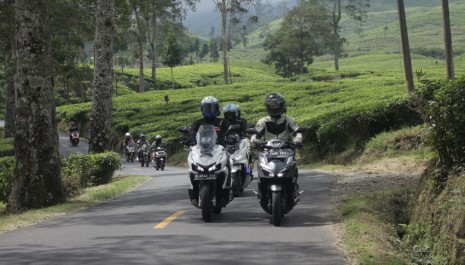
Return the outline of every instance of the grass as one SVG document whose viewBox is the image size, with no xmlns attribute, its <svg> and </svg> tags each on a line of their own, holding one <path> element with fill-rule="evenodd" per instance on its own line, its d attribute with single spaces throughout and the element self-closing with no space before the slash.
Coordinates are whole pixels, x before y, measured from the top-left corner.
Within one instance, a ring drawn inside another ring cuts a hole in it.
<svg viewBox="0 0 465 265">
<path fill-rule="evenodd" d="M 0 203 L 0 229 L 0 233 L 23 227 L 65 214 L 77 211 L 113 198 L 128 191 L 132 190 L 148 180 L 148 177 L 135 176 L 129 175 L 118 175 L 113 178 L 113 181 L 108 184 L 85 189 L 82 194 L 67 201 L 67 202 L 57 205 L 40 209 L 36 209 L 17 214 L 4 214 L 5 205 Z"/>
<path fill-rule="evenodd" d="M 395 225 L 400 211 L 406 213 L 402 207 L 407 201 L 398 202 L 410 197 L 411 191 L 399 190 L 384 190 L 357 196 L 350 196 L 343 199 L 339 206 L 339 210 L 344 221 L 344 249 L 351 257 L 355 256 L 360 264 L 409 264 L 407 259 L 400 250 L 400 242 Z M 394 201 L 398 203 L 388 203 Z"/>
</svg>

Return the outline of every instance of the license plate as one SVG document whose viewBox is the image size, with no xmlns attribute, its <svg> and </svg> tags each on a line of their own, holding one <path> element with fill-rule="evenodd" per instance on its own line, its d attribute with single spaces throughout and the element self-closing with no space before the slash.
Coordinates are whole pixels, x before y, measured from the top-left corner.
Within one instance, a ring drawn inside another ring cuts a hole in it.
<svg viewBox="0 0 465 265">
<path fill-rule="evenodd" d="M 270 151 L 269 156 L 278 157 L 284 157 L 288 156 L 288 152 L 284 151 Z"/>
<path fill-rule="evenodd" d="M 215 180 L 217 176 L 214 174 L 199 174 L 194 176 L 194 180 Z"/>
</svg>

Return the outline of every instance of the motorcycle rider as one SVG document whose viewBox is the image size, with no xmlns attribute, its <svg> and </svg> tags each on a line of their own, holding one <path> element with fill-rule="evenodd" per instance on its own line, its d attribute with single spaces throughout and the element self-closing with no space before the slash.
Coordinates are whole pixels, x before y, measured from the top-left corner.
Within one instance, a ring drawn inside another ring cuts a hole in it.
<svg viewBox="0 0 465 265">
<path fill-rule="evenodd" d="M 200 108 L 203 118 L 194 121 L 190 128 L 191 138 L 195 139 L 197 132 L 201 125 L 213 125 L 218 135 L 218 140 L 220 141 L 224 140 L 225 135 L 230 126 L 229 122 L 225 120 L 217 117 L 220 113 L 220 108 L 219 101 L 215 97 L 211 96 L 207 96 L 201 101 Z M 191 184 L 191 188 L 194 194 L 194 198 L 199 198 L 198 197 L 198 186 L 194 185 L 194 177 L 192 174 L 190 177 Z M 198 206 L 198 200 L 194 199 L 191 203 Z M 191 143 L 196 142 L 191 140 Z"/>
<path fill-rule="evenodd" d="M 136 145 L 134 140 L 133 140 L 132 136 L 130 132 L 127 132 L 124 137 L 121 143 L 122 143 L 122 146 L 125 153 L 126 151 L 126 146 L 130 145 L 131 144 L 135 146 Z"/>
<path fill-rule="evenodd" d="M 231 104 L 227 104 L 223 107 L 223 111 L 224 119 L 230 123 L 230 125 L 238 125 L 241 127 L 232 131 L 232 133 L 237 134 L 240 136 L 244 136 L 245 135 L 245 131 L 247 128 L 247 123 L 245 119 L 241 119 L 239 115 L 240 111 L 240 109 L 238 105 L 229 103 Z"/>
<path fill-rule="evenodd" d="M 148 146 L 146 147 L 150 147 L 150 144 L 148 140 L 146 140 L 146 138 L 144 134 L 140 134 L 139 140 L 137 142 L 137 147 L 139 151 L 138 154 L 138 158 L 140 162 L 142 155 L 142 150 L 140 148 L 145 144 Z M 148 159 L 150 160 L 150 156 Z"/>
<path fill-rule="evenodd" d="M 285 115 L 286 109 L 285 99 L 280 93 L 272 93 L 265 97 L 265 105 L 268 115 L 259 120 L 256 125 L 257 134 L 253 135 L 251 138 L 252 145 L 258 145 L 260 137 L 264 137 L 264 141 L 278 138 L 293 141 L 295 145 L 300 146 L 302 145 L 302 133 L 297 133 L 294 137 L 290 134 L 299 127 L 293 117 Z M 295 188 L 296 192 L 299 188 L 297 181 L 298 174 L 296 174 Z"/>
<path fill-rule="evenodd" d="M 218 135 L 218 139 L 223 139 L 230 125 L 228 121 L 217 117 L 220 113 L 220 108 L 219 101 L 215 97 L 211 96 L 207 96 L 201 101 L 200 108 L 203 118 L 194 121 L 190 128 L 191 135 L 195 139 L 197 132 L 201 125 L 213 125 Z"/>
<path fill-rule="evenodd" d="M 154 142 L 152 142 L 152 147 L 156 148 L 157 147 L 162 146 L 162 139 L 161 135 L 156 135 L 155 138 Z"/>
<path fill-rule="evenodd" d="M 76 131 L 79 132 L 79 130 L 75 122 L 76 121 L 71 121 L 70 126 L 69 132 L 70 142 L 72 141 L 72 133 Z"/>
</svg>

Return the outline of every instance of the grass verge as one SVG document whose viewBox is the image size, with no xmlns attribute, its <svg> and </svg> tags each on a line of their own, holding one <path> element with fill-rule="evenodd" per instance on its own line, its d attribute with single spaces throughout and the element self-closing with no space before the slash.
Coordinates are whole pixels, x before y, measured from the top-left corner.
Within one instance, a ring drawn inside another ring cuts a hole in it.
<svg viewBox="0 0 465 265">
<path fill-rule="evenodd" d="M 41 209 L 30 210 L 19 214 L 7 214 L 3 213 L 6 205 L 0 204 L 0 229 L 0 233 L 31 225 L 36 223 L 85 208 L 99 203 L 105 201 L 132 190 L 136 188 L 148 180 L 150 177 L 127 175 L 116 175 L 111 182 L 107 184 L 89 188 L 83 190 L 82 194 L 70 199 L 64 203 Z"/>
</svg>

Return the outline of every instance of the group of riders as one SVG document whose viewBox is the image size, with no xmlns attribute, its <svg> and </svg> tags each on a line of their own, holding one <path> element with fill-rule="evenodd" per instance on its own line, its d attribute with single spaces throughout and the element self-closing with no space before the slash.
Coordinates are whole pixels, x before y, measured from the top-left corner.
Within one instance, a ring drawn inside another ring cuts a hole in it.
<svg viewBox="0 0 465 265">
<path fill-rule="evenodd" d="M 141 148 L 144 144 L 145 145 L 154 149 L 158 147 L 162 147 L 165 145 L 162 143 L 162 139 L 161 135 L 157 135 L 156 134 L 155 139 L 151 144 L 149 140 L 147 140 L 145 135 L 144 134 L 140 134 L 139 139 L 135 142 L 130 132 L 127 132 L 124 137 L 124 138 L 121 143 L 123 147 L 123 150 L 126 150 L 126 147 L 131 145 L 137 147 L 138 151 L 139 149 L 138 156 L 138 160 L 141 160 L 142 153 L 141 152 Z"/>
<path fill-rule="evenodd" d="M 239 106 L 231 103 L 227 104 L 220 111 L 220 103 L 214 96 L 207 96 L 201 101 L 200 106 L 202 117 L 191 124 L 190 131 L 193 140 L 201 125 L 213 125 L 217 133 L 219 139 L 225 139 L 229 137 L 246 137 L 247 121 L 241 115 L 241 110 Z M 298 126 L 293 117 L 286 115 L 286 102 L 283 96 L 278 93 L 272 93 L 266 96 L 264 104 L 268 115 L 260 119 L 255 126 L 258 133 L 251 136 L 251 146 L 258 145 L 262 137 L 265 141 L 275 138 L 279 138 L 293 141 L 297 145 L 301 145 L 302 141 L 302 136 L 299 132 L 294 136 L 290 135 Z M 136 143 L 131 135 L 128 131 L 121 143 L 123 148 L 128 145 L 134 145 L 139 148 L 145 144 L 151 147 L 163 146 L 161 135 L 156 135 L 153 143 L 149 143 L 144 134 L 139 134 L 139 138 Z M 78 129 L 74 121 L 71 124 L 70 133 Z M 239 125 L 234 127 L 236 129 L 230 130 L 230 125 Z M 222 111 L 223 118 L 219 117 Z"/>
</svg>

